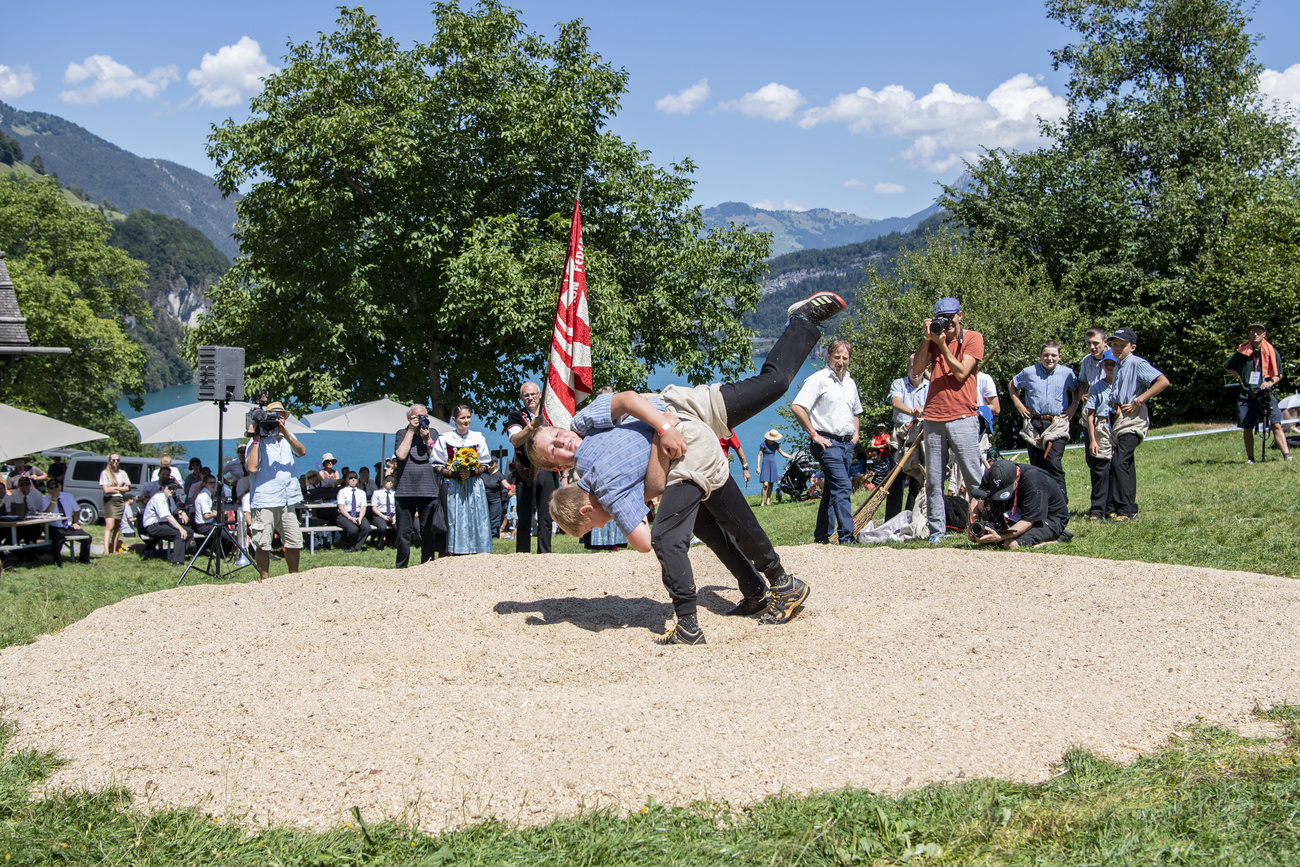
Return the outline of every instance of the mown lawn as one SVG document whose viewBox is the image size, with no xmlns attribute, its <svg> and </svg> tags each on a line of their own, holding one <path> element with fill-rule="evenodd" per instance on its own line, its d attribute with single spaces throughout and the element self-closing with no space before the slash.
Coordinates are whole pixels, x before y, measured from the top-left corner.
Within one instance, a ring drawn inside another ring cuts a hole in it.
<svg viewBox="0 0 1300 867">
<path fill-rule="evenodd" d="M 724 804 L 701 803 L 682 808 L 653 804 L 625 819 L 605 812 L 559 819 L 539 828 L 514 828 L 491 821 L 442 835 L 423 835 L 396 821 L 369 828 L 361 818 L 324 834 L 284 828 L 252 831 L 236 815 L 217 820 L 193 810 L 141 811 L 123 790 L 41 794 L 39 784 L 59 762 L 57 756 L 13 751 L 10 726 L 0 727 L 0 864 L 411 864 L 901 864 L 1300 864 L 1300 710 L 1288 705 L 1259 711 L 1282 724 L 1284 734 L 1274 741 L 1249 740 L 1194 720 L 1161 751 L 1122 767 L 1077 750 L 1063 756 L 1060 775 L 1038 786 L 984 779 L 932 786 L 894 798 L 853 789 L 804 797 L 775 796 L 737 813 Z M 1299 476 L 1271 450 L 1267 463 L 1245 466 L 1239 433 L 1146 442 L 1138 451 L 1140 520 L 1127 524 L 1086 523 L 1087 476 L 1080 451 L 1066 455 L 1075 541 L 1040 549 L 1054 554 L 1238 569 L 1295 577 L 1300 553 L 1300 517 L 1293 503 Z M 180 572 L 162 561 L 119 555 L 63 568 L 9 564 L 0 583 L 0 647 L 26 643 L 128 596 L 172 587 Z M 816 503 L 786 503 L 755 510 L 776 545 L 810 543 Z M 302 558 L 306 568 L 348 564 L 391 569 L 393 551 L 355 554 L 327 551 Z M 562 554 L 582 551 L 576 540 L 559 536 L 554 549 Z M 495 552 L 513 553 L 514 541 L 500 540 Z M 949 537 L 948 547 L 969 546 L 964 539 Z M 228 580 L 253 580 L 247 568 Z M 187 581 L 209 580 L 193 572 Z"/>
</svg>

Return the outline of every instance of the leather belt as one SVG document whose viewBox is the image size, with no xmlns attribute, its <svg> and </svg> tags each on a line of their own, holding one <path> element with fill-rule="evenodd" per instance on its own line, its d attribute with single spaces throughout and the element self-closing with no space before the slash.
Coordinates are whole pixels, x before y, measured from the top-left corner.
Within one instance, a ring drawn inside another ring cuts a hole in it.
<svg viewBox="0 0 1300 867">
<path fill-rule="evenodd" d="M 821 431 L 817 431 L 817 435 L 830 440 L 842 443 L 849 443 L 852 439 L 851 435 L 836 435 Z"/>
</svg>

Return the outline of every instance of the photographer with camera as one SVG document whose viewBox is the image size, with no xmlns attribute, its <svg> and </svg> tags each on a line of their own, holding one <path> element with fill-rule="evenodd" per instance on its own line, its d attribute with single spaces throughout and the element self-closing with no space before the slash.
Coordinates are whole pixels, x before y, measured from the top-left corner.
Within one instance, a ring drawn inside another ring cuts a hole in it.
<svg viewBox="0 0 1300 867">
<path fill-rule="evenodd" d="M 930 368 L 930 384 L 924 409 L 924 440 L 929 541 L 934 545 L 942 544 L 946 535 L 946 513 L 944 497 L 944 475 L 950 445 L 956 453 L 968 493 L 980 483 L 984 470 L 980 449 L 979 401 L 977 372 L 985 351 L 982 333 L 962 328 L 963 311 L 957 298 L 944 297 L 934 304 L 932 317 L 923 321 L 923 341 L 913 357 L 910 373 L 918 377 Z"/>
<path fill-rule="evenodd" d="M 1049 473 L 1036 467 L 1023 465 L 1007 460 L 998 460 L 991 464 L 977 487 L 971 492 L 976 501 L 972 509 L 973 520 L 968 532 L 970 539 L 977 544 L 999 544 L 1007 550 L 1071 540 L 1072 535 L 1066 528 L 1069 518 L 1069 510 L 1060 487 Z"/>
<path fill-rule="evenodd" d="M 1256 322 L 1248 326 L 1249 339 L 1237 347 L 1235 352 L 1225 363 L 1224 367 L 1237 376 L 1240 386 L 1238 397 L 1238 425 L 1242 430 L 1248 465 L 1255 463 L 1254 442 L 1254 429 L 1264 418 L 1273 432 L 1276 444 L 1285 460 L 1291 460 L 1288 444 L 1283 431 L 1281 411 L 1275 388 L 1282 378 L 1280 357 L 1276 349 L 1267 339 L 1266 325 Z"/>
<path fill-rule="evenodd" d="M 419 404 L 410 406 L 407 414 L 408 426 L 395 434 L 396 478 L 395 492 L 397 535 L 396 569 L 406 568 L 409 564 L 412 537 L 418 515 L 422 555 L 421 562 L 433 560 L 447 531 L 446 514 L 442 502 L 442 479 L 434 465 L 432 448 L 436 439 L 426 408 Z"/>
<path fill-rule="evenodd" d="M 297 477 L 295 458 L 304 456 L 307 450 L 286 428 L 287 412 L 278 400 L 262 406 L 261 401 L 249 414 L 247 432 L 250 439 L 246 453 L 246 466 L 250 483 L 250 503 L 252 520 L 249 529 L 260 581 L 269 577 L 270 552 L 275 531 L 279 531 L 284 551 L 284 558 L 290 574 L 298 571 L 303 538 L 294 507 L 302 501 L 302 493 Z"/>
</svg>

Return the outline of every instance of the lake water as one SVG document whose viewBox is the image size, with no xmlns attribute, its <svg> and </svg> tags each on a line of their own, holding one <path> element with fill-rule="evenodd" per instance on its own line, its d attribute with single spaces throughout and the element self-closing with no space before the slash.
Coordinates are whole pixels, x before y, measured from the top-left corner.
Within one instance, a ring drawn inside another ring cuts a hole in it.
<svg viewBox="0 0 1300 867">
<path fill-rule="evenodd" d="M 318 468 L 322 453 L 330 452 L 338 459 L 340 468 L 346 466 L 356 469 L 373 464 L 392 453 L 395 445 L 392 434 L 385 435 L 323 431 L 301 435 L 300 440 L 307 449 L 306 455 L 296 461 L 299 475 Z M 774 405 L 736 429 L 751 467 L 752 479 L 747 489 L 749 493 L 757 493 L 759 489 L 757 478 L 757 450 L 766 432 L 774 428 L 789 436 L 791 432 L 777 411 L 779 406 L 789 403 L 806 377 L 822 366 L 822 362 L 809 362 L 804 365 L 783 402 Z M 197 384 L 170 388 L 145 396 L 145 409 L 136 413 L 124 400 L 118 404 L 128 419 L 143 415 L 197 402 Z M 483 419 L 476 414 L 471 429 L 483 432 L 491 449 L 510 446 L 503 430 L 504 418 Z M 188 458 L 179 462 L 183 467 L 189 457 L 198 456 L 207 466 L 216 467 L 217 457 L 216 430 L 210 440 L 183 442 Z M 223 453 L 227 461 L 234 456 L 238 440 L 232 433 L 243 434 L 243 418 L 234 419 L 227 414 Z M 669 368 L 661 368 L 650 377 L 649 388 L 653 391 L 678 381 Z M 732 473 L 739 485 L 745 489 L 739 461 L 732 458 Z M 755 365 L 761 365 L 761 358 L 755 358 Z"/>
</svg>

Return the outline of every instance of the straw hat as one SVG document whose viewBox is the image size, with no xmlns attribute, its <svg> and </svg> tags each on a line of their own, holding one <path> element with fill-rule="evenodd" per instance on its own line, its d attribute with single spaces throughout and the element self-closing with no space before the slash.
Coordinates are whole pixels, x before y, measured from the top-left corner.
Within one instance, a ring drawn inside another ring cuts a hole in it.
<svg viewBox="0 0 1300 867">
<path fill-rule="evenodd" d="M 765 436 L 765 440 L 769 442 L 778 442 L 783 439 L 783 435 L 775 429 L 771 429 Z"/>
</svg>

